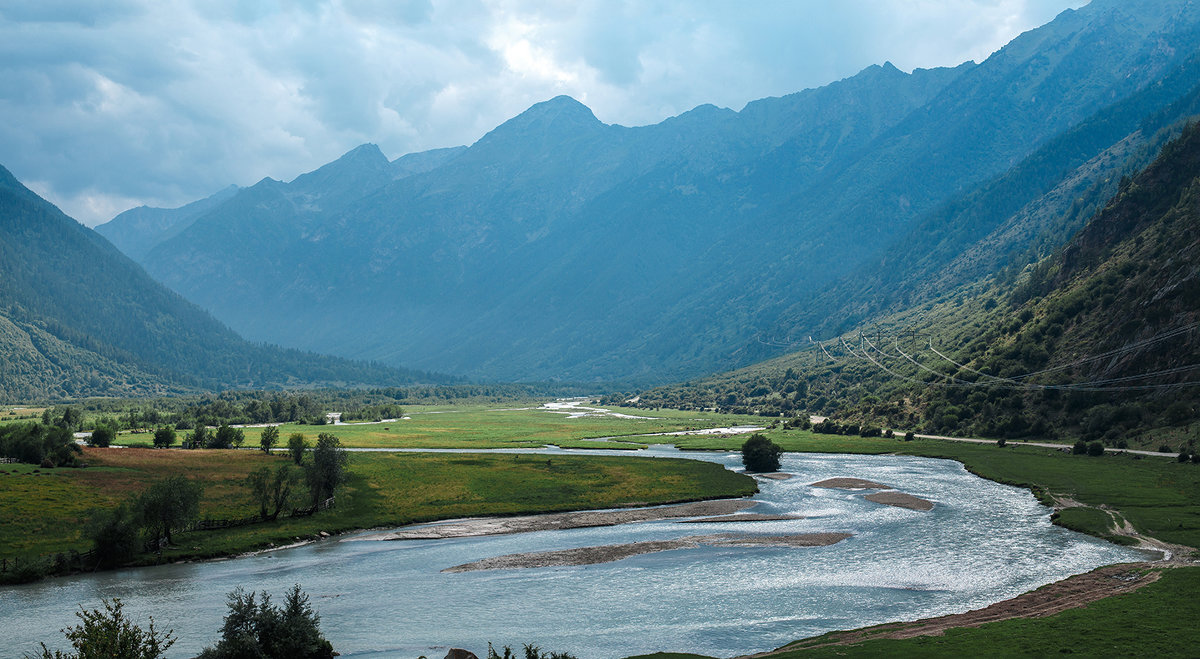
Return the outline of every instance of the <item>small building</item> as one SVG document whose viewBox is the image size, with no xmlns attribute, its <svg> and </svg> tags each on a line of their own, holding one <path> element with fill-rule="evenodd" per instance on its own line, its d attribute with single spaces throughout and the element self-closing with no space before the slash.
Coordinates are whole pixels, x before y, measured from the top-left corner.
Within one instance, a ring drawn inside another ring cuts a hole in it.
<svg viewBox="0 0 1200 659">
<path fill-rule="evenodd" d="M 332 425 L 341 423 L 341 412 L 328 412 L 325 417 L 325 421 L 327 425 Z"/>
</svg>

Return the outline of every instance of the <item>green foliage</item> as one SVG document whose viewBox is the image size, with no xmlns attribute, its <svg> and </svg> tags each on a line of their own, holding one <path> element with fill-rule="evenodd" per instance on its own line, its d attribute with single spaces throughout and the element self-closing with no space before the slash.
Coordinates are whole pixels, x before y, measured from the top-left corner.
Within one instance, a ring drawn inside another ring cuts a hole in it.
<svg viewBox="0 0 1200 659">
<path fill-rule="evenodd" d="M 138 498 L 135 507 L 144 526 L 152 535 L 155 540 L 162 538 L 168 545 L 172 543 L 171 531 L 182 527 L 198 517 L 200 500 L 203 488 L 199 482 L 177 474 L 157 482 L 141 493 Z"/>
<path fill-rule="evenodd" d="M 133 558 L 140 550 L 140 523 L 128 505 L 120 504 L 114 508 L 98 510 L 92 513 L 87 524 L 87 534 L 92 542 L 92 548 L 101 567 L 114 567 L 122 564 Z"/>
<path fill-rule="evenodd" d="M 1097 441 L 1087 444 L 1087 455 L 1094 457 L 1102 456 L 1105 452 L 1104 444 Z"/>
<path fill-rule="evenodd" d="M 206 448 L 213 440 L 213 435 L 205 425 L 201 424 L 196 426 L 192 433 L 187 436 L 183 448 L 198 449 Z"/>
<path fill-rule="evenodd" d="M 104 658 L 127 659 L 160 659 L 176 641 L 170 630 L 164 633 L 156 629 L 152 618 L 144 631 L 124 615 L 122 602 L 118 597 L 111 600 L 102 599 L 103 609 L 83 610 L 75 612 L 82 624 L 61 630 L 75 649 L 75 653 L 51 652 L 43 642 L 38 659 L 99 659 Z"/>
<path fill-rule="evenodd" d="M 269 454 L 272 449 L 279 441 L 279 427 L 273 425 L 263 428 L 260 434 L 260 447 L 263 452 Z"/>
<path fill-rule="evenodd" d="M 335 495 L 337 488 L 343 484 L 346 476 L 345 471 L 349 458 L 336 436 L 330 433 L 319 433 L 310 464 L 305 466 L 305 476 L 314 506 Z"/>
<path fill-rule="evenodd" d="M 215 646 L 204 649 L 198 659 L 330 659 L 335 655 L 331 643 L 323 637 L 319 629 L 320 616 L 311 608 L 308 597 L 297 583 L 286 595 L 283 606 L 276 606 L 271 603 L 269 594 L 264 591 L 257 599 L 254 591 L 247 593 L 239 588 L 228 595 L 228 613 L 224 619 L 221 639 Z"/>
<path fill-rule="evenodd" d="M 544 652 L 538 646 L 530 644 L 524 644 L 523 649 L 523 659 L 576 659 L 575 656 L 566 652 Z M 491 642 L 488 643 L 488 651 L 486 659 L 518 659 L 518 655 L 515 654 L 510 646 L 504 646 L 501 654 L 497 652 Z"/>
<path fill-rule="evenodd" d="M 174 426 L 168 425 L 155 430 L 154 435 L 153 443 L 156 448 L 169 448 L 175 441 L 177 436 Z"/>
<path fill-rule="evenodd" d="M 308 447 L 308 443 L 303 434 L 299 433 L 292 433 L 288 439 L 288 449 L 291 460 L 298 466 L 302 466 L 305 453 Z"/>
<path fill-rule="evenodd" d="M 754 472 L 770 472 L 777 471 L 780 466 L 780 456 L 783 452 L 782 448 L 764 436 L 756 433 L 746 440 L 742 445 L 741 450 L 743 458 L 743 463 L 747 471 Z"/>
<path fill-rule="evenodd" d="M 46 426 L 37 422 L 0 426 L 0 457 L 12 458 L 28 464 L 51 466 L 76 466 L 81 449 L 75 442 L 69 429 L 58 426 Z"/>
<path fill-rule="evenodd" d="M 117 431 L 114 426 L 107 424 L 97 424 L 93 429 L 91 435 L 88 440 L 89 446 L 100 447 L 109 447 L 117 435 Z"/>
<path fill-rule="evenodd" d="M 260 517 L 265 520 L 275 520 L 279 514 L 291 501 L 292 491 L 299 478 L 289 461 L 278 465 L 273 472 L 269 467 L 264 466 L 254 470 L 247 476 L 246 484 L 250 490 L 252 500 L 258 505 Z"/>
<path fill-rule="evenodd" d="M 244 441 L 244 431 L 240 428 L 235 428 L 227 424 L 222 424 L 212 436 L 209 440 L 207 448 L 216 449 L 228 449 L 241 446 Z"/>
</svg>

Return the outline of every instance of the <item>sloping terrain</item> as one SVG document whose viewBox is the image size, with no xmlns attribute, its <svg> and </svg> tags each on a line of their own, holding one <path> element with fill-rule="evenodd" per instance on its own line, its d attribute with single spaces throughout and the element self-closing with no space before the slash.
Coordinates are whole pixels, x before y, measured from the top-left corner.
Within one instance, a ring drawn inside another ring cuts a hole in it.
<svg viewBox="0 0 1200 659">
<path fill-rule="evenodd" d="M 1120 180 L 1115 196 L 1059 252 L 1025 269 L 1014 285 L 1001 277 L 963 288 L 950 295 L 863 326 L 855 332 L 734 373 L 642 393 L 637 404 L 748 409 L 787 414 L 824 413 L 870 425 L 997 437 L 1064 436 L 1150 446 L 1187 441 L 1200 399 L 1200 183 L 1200 126 L 1190 123 L 1140 174 Z"/>
<path fill-rule="evenodd" d="M 1160 132 L 1193 91 L 1200 11 L 1187 1 L 1097 1 L 1019 37 L 982 63 L 906 74 L 887 64 L 819 89 L 752 103 L 739 112 L 704 106 L 652 126 L 629 128 L 601 123 L 587 108 L 565 96 L 541 103 L 423 171 L 398 178 L 378 149 L 368 145 L 290 183 L 267 180 L 239 192 L 148 252 L 140 260 L 151 274 L 254 340 L 489 378 L 661 381 L 744 365 L 785 351 L 762 337 L 797 338 L 845 329 L 828 318 L 856 320 L 960 286 L 1034 250 L 1057 247 L 1108 189 L 1103 186 L 1161 140 Z M 960 259 L 959 273 L 924 287 L 909 285 Z M 991 239 L 1008 235 L 999 256 L 970 257 Z M 1058 220 L 1079 196 L 1087 197 L 1066 227 Z M 897 249 L 910 263 L 892 278 Z M 864 304 L 861 291 L 885 291 Z"/>
<path fill-rule="evenodd" d="M 399 384 L 430 379 L 424 374 L 248 343 L 196 306 L 150 279 L 143 270 L 100 236 L 71 219 L 19 183 L 5 168 L 0 168 L 0 399 L 43 400 L 90 395 L 146 395 L 206 387 L 224 387 L 329 384 Z"/>
</svg>

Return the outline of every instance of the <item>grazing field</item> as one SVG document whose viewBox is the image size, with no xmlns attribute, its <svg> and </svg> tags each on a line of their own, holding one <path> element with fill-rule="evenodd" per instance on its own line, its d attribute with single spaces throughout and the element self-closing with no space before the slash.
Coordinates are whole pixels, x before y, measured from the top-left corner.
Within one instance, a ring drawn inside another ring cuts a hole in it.
<svg viewBox="0 0 1200 659">
<path fill-rule="evenodd" d="M 216 556 L 305 538 L 324 530 L 330 533 L 472 515 L 497 515 L 640 505 L 752 494 L 757 489 L 752 478 L 730 472 L 715 464 L 679 459 L 493 454 L 484 455 L 351 453 L 347 482 L 334 509 L 311 516 L 220 530 L 180 534 L 176 547 L 165 551 L 162 560 Z M 248 473 L 257 467 L 282 463 L 288 458 L 251 451 L 214 450 L 86 449 L 84 453 L 89 468 L 40 470 L 24 465 L 0 465 L 0 488 L 0 559 L 90 548 L 82 524 L 90 510 L 129 501 L 151 483 L 176 473 L 203 482 L 202 517 L 240 519 L 258 511 L 243 483 Z M 145 555 L 143 563 L 160 559 Z"/>
<path fill-rule="evenodd" d="M 405 407 L 405 419 L 376 423 L 352 423 L 323 426 L 284 424 L 278 428 L 283 442 L 292 433 L 304 434 L 311 439 L 319 432 L 334 432 L 346 447 L 371 448 L 539 448 L 546 445 L 574 448 L 636 449 L 644 446 L 640 438 L 630 441 L 595 441 L 591 438 L 618 437 L 748 424 L 762 424 L 764 420 L 758 417 L 672 410 L 632 411 L 637 418 L 611 414 L 602 414 L 574 417 L 565 412 L 532 407 L 510 409 L 478 406 L 454 407 L 418 407 Z M 152 438 L 149 434 L 122 434 L 118 444 L 149 444 Z M 258 446 L 261 428 L 249 427 L 244 429 L 246 446 Z"/>
</svg>

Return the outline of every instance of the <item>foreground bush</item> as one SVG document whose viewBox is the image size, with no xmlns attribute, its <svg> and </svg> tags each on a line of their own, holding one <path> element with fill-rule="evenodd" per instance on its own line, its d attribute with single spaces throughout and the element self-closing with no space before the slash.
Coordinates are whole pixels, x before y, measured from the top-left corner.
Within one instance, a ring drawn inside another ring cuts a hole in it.
<svg viewBox="0 0 1200 659">
<path fill-rule="evenodd" d="M 123 605 L 119 597 L 112 600 L 102 600 L 104 611 L 96 609 L 90 611 L 82 610 L 76 613 L 83 624 L 61 630 L 77 652 L 65 654 L 58 650 L 51 652 L 43 642 L 40 654 L 34 655 L 37 659 L 89 659 L 107 657 L 126 659 L 157 659 L 164 656 L 175 641 L 171 630 L 161 634 L 154 626 L 153 618 L 150 619 L 148 630 L 143 630 L 125 617 L 122 610 Z"/>
<path fill-rule="evenodd" d="M 328 659 L 335 656 L 331 643 L 322 636 L 319 630 L 319 616 L 310 606 L 308 597 L 297 583 L 287 594 L 282 608 L 272 605 L 269 594 L 264 591 L 259 598 L 254 591 L 247 593 L 240 588 L 229 594 L 229 613 L 224 619 L 221 639 L 215 647 L 206 648 L 197 659 L 241 659 L 247 657 L 262 657 L 270 659 Z"/>
</svg>

